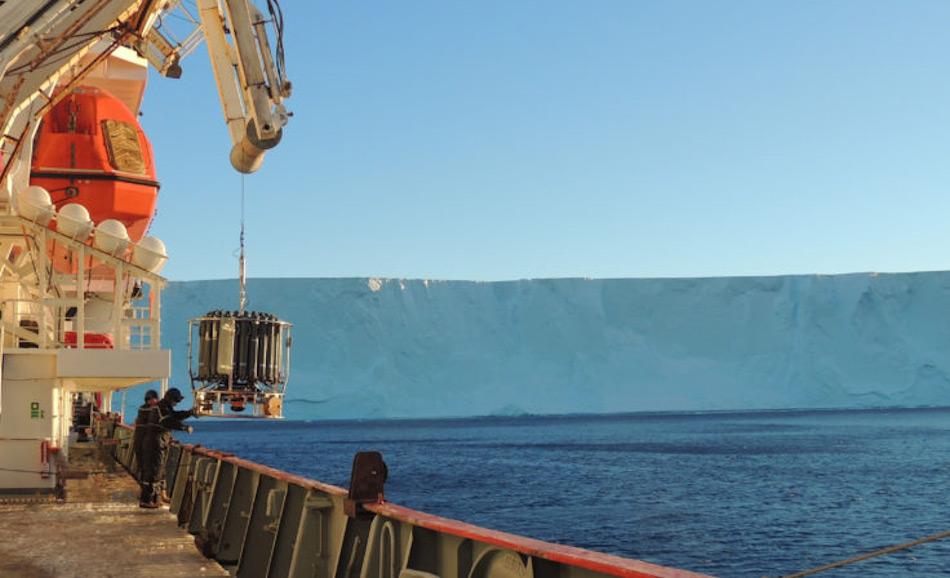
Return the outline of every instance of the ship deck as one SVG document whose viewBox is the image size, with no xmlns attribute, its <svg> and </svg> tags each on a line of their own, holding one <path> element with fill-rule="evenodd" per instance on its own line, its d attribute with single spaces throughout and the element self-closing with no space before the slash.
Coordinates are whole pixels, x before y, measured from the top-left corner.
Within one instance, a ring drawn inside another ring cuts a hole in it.
<svg viewBox="0 0 950 578">
<path fill-rule="evenodd" d="M 175 517 L 165 507 L 155 510 L 138 508 L 138 487 L 135 481 L 113 462 L 99 459 L 94 444 L 73 446 L 70 451 L 70 460 L 74 470 L 89 472 L 89 478 L 66 480 L 66 503 L 0 503 L 0 575 L 6 578 L 157 577 L 167 578 L 208 576 L 219 577 L 229 576 L 228 572 L 216 562 L 201 555 L 195 546 L 194 538 L 178 525 Z"/>
</svg>

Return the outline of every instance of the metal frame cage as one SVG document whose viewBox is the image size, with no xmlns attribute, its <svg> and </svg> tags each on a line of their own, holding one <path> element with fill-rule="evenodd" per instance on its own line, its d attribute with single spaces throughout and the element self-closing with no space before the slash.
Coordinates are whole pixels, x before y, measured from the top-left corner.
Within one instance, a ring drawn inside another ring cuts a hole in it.
<svg viewBox="0 0 950 578">
<path fill-rule="evenodd" d="M 195 409 L 199 414 L 217 417 L 248 418 L 282 418 L 283 397 L 289 377 L 292 324 L 265 312 L 211 311 L 207 315 L 189 320 L 188 363 Z"/>
</svg>

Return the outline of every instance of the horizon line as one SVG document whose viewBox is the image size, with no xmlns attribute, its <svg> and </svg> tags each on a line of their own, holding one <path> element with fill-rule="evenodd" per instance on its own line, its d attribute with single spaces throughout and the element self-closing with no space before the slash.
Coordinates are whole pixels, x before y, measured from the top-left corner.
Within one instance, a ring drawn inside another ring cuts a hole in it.
<svg viewBox="0 0 950 578">
<path fill-rule="evenodd" d="M 530 277 L 490 279 L 476 279 L 429 277 L 370 275 L 309 276 L 249 276 L 248 280 L 266 281 L 287 280 L 366 280 L 453 283 L 512 283 L 528 281 L 608 281 L 631 280 L 702 280 L 725 279 L 771 279 L 797 277 L 828 277 L 912 275 L 942 273 L 949 273 L 950 269 L 931 269 L 927 270 L 892 271 L 853 271 L 830 273 L 817 272 L 807 273 L 743 274 L 663 276 L 614 276 L 596 277 L 576 275 L 572 276 Z M 239 281 L 238 277 L 219 277 L 212 278 L 179 279 L 167 278 L 168 282 L 173 283 Z"/>
</svg>

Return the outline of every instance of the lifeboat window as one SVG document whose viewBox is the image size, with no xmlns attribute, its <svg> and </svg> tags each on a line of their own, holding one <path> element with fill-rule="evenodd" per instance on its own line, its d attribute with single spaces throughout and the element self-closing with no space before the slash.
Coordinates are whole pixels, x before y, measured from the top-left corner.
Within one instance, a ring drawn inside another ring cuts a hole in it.
<svg viewBox="0 0 950 578">
<path fill-rule="evenodd" d="M 131 123 L 115 120 L 103 120 L 102 125 L 104 138 L 110 163 L 116 170 L 129 173 L 146 174 L 146 167 L 140 144 L 136 127 Z"/>
</svg>

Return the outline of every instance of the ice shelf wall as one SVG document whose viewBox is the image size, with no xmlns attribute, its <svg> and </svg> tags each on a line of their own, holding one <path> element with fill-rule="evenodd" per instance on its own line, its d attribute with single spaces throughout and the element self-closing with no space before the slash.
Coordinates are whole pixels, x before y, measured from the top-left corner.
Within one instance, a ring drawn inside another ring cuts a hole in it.
<svg viewBox="0 0 950 578">
<path fill-rule="evenodd" d="M 682 279 L 569 279 L 484 282 L 377 279 L 254 279 L 249 283 L 250 309 L 272 312 L 294 323 L 293 366 L 286 413 L 292 418 L 429 417 L 515 414 L 543 414 L 686 410 L 950 405 L 950 272 Z M 187 384 L 186 319 L 236 304 L 236 281 L 173 282 L 165 295 L 164 342 L 173 349 L 176 384 Z"/>
</svg>

